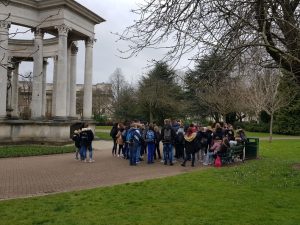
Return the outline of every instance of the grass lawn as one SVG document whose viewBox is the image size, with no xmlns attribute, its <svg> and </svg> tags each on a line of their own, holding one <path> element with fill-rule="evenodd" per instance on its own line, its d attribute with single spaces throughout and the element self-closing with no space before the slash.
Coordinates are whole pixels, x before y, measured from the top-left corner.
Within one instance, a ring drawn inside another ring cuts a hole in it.
<svg viewBox="0 0 300 225">
<path fill-rule="evenodd" d="M 112 127 L 113 126 L 96 126 L 96 129 L 107 130 L 109 130 L 110 131 Z"/>
<path fill-rule="evenodd" d="M 0 202 L 0 225 L 36 225 L 40 224 L 47 225 L 69 225 L 104 224 L 113 225 L 117 224 L 140 225 L 156 224 L 189 225 L 276 225 L 299 225 L 300 217 L 300 171 L 291 167 L 296 163 L 300 163 L 300 140 L 278 140 L 270 144 L 266 141 L 261 141 L 260 152 L 261 159 L 249 161 L 237 166 L 207 169 L 167 178 L 95 189 L 84 191 L 66 193 L 42 197 L 4 201 Z"/>
<path fill-rule="evenodd" d="M 109 133 L 105 132 L 96 132 L 96 136 L 100 138 L 100 140 L 112 140 L 112 139 Z"/>
<path fill-rule="evenodd" d="M 1 146 L 0 149 L 0 158 L 16 157 L 33 156 L 43 155 L 58 154 L 74 152 L 75 150 L 74 146 L 48 146 L 34 145 L 30 145 L 28 146 Z"/>
<path fill-rule="evenodd" d="M 250 132 L 246 131 L 248 132 L 246 132 L 247 137 L 269 137 L 269 133 L 252 132 Z M 297 136 L 284 135 L 278 134 L 273 134 L 272 137 L 282 138 L 291 137 L 297 137 Z M 299 139 L 300 137 L 298 135 Z"/>
</svg>

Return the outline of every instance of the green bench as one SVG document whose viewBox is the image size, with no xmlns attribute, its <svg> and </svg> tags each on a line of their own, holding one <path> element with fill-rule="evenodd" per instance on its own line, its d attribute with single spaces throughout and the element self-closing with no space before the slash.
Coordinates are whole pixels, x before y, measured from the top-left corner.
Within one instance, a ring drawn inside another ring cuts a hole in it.
<svg viewBox="0 0 300 225">
<path fill-rule="evenodd" d="M 221 155 L 222 163 L 223 164 L 228 164 L 232 163 L 236 160 L 242 160 L 243 163 L 245 159 L 245 145 L 237 145 L 235 146 L 230 147 L 226 153 Z"/>
</svg>

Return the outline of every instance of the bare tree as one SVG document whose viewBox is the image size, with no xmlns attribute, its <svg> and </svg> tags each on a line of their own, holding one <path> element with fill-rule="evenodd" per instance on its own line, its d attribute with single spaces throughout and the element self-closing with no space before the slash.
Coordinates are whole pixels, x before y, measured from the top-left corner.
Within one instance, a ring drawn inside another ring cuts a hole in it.
<svg viewBox="0 0 300 225">
<path fill-rule="evenodd" d="M 271 118 L 270 123 L 270 127 L 269 131 L 270 133 L 269 138 L 269 142 L 273 141 L 272 140 L 273 128 L 274 114 L 280 109 L 284 107 L 288 106 L 295 96 L 293 89 L 285 88 L 284 92 L 279 92 L 280 83 L 283 76 L 279 69 L 263 69 L 260 71 L 256 71 L 256 73 L 251 75 L 251 84 L 248 90 L 246 97 L 250 106 L 251 106 L 258 116 L 261 111 L 265 111 Z"/>
<path fill-rule="evenodd" d="M 184 55 L 189 53 L 194 55 L 193 59 L 197 59 L 212 48 L 218 49 L 227 54 L 227 58 L 233 58 L 245 52 L 247 49 L 258 46 L 262 46 L 268 54 L 271 59 L 275 61 L 277 65 L 292 73 L 296 78 L 298 84 L 300 85 L 300 40 L 300 23 L 299 10 L 300 12 L 299 0 L 256 0 L 250 1 L 228 0 L 167 0 L 163 1 L 157 0 L 145 0 L 144 3 L 138 5 L 133 12 L 139 17 L 132 26 L 127 27 L 123 33 L 119 34 L 120 40 L 130 41 L 129 48 L 121 51 L 123 53 L 128 53 L 123 57 L 129 57 L 134 56 L 146 48 L 165 48 L 168 50 L 165 59 L 177 62 Z"/>
<path fill-rule="evenodd" d="M 96 88 L 98 89 L 93 90 L 93 115 L 98 115 L 111 114 L 112 106 L 112 98 L 113 98 L 111 90 L 100 89 Z"/>
<path fill-rule="evenodd" d="M 119 111 L 120 103 L 120 97 L 123 90 L 128 88 L 129 85 L 128 84 L 126 81 L 124 76 L 120 68 L 117 68 L 111 75 L 109 79 L 109 83 L 110 82 L 112 86 L 113 104 L 113 110 L 114 112 Z"/>
</svg>

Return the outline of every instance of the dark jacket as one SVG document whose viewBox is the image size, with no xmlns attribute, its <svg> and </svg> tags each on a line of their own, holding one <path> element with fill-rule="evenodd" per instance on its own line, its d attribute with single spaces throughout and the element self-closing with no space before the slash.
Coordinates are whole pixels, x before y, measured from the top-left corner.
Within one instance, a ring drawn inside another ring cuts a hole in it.
<svg viewBox="0 0 300 225">
<path fill-rule="evenodd" d="M 118 128 L 117 125 L 114 125 L 111 130 L 110 132 L 110 136 L 114 139 L 116 139 L 116 136 L 118 132 Z"/>
<path fill-rule="evenodd" d="M 76 147 L 79 148 L 80 148 L 80 134 L 78 133 L 74 133 L 73 138 L 72 136 L 72 140 L 73 140 Z"/>
<path fill-rule="evenodd" d="M 185 135 L 185 144 L 186 154 L 190 154 L 194 153 L 198 151 L 197 140 L 196 136 L 198 135 L 195 133 L 194 133 L 190 136 Z"/>
</svg>

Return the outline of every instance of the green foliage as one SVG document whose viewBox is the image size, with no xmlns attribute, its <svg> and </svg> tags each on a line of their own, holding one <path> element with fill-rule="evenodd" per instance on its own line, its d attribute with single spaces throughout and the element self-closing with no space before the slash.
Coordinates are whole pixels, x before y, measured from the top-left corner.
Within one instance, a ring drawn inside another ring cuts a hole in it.
<svg viewBox="0 0 300 225">
<path fill-rule="evenodd" d="M 139 83 L 139 86 L 137 94 L 139 107 L 142 117 L 148 121 L 156 121 L 162 124 L 162 121 L 166 118 L 177 118 L 182 116 L 183 93 L 180 86 L 176 83 L 175 78 L 175 72 L 169 68 L 167 64 L 163 62 L 158 62 L 155 66 L 147 75 L 148 76 L 143 77 Z"/>
<path fill-rule="evenodd" d="M 262 123 L 266 123 L 264 124 L 270 123 L 271 118 L 269 114 L 264 111 L 262 111 L 259 115 L 260 118 L 259 119 Z"/>
<path fill-rule="evenodd" d="M 108 122 L 108 119 L 106 115 L 100 115 L 102 114 L 98 115 L 94 115 L 94 120 L 98 123 L 104 124 Z"/>
<path fill-rule="evenodd" d="M 140 118 L 140 115 L 138 111 L 137 97 L 137 93 L 135 89 L 131 87 L 125 87 L 120 91 L 118 101 L 115 106 L 114 118 L 116 121 L 131 120 Z"/>
<path fill-rule="evenodd" d="M 296 94 L 295 98 L 293 100 L 288 107 L 282 108 L 276 115 L 275 121 L 274 124 L 274 129 L 275 129 L 279 132 L 285 134 L 300 135 L 300 87 L 296 85 L 295 80 L 291 78 L 289 78 L 288 74 L 287 74 L 284 81 L 281 86 L 281 92 L 285 92 L 286 87 L 287 88 L 293 88 Z"/>
<path fill-rule="evenodd" d="M 218 225 L 222 224 L 239 225 L 272 225 L 276 224 L 295 225 L 300 222 L 300 195 L 299 191 L 300 183 L 300 171 L 292 168 L 294 164 L 300 162 L 299 140 L 275 141 L 271 144 L 267 142 L 261 142 L 260 160 L 249 161 L 232 167 L 214 168 L 187 173 L 177 176 L 136 183 L 132 183 L 77 192 L 66 193 L 41 197 L 4 201 L 0 202 L 0 225 L 11 225 L 20 224 L 24 225 L 41 224 L 53 225 L 57 224 L 74 225 L 95 224 L 154 225 L 159 224 Z"/>
<path fill-rule="evenodd" d="M 253 122 L 235 122 L 234 125 L 236 128 L 239 127 L 243 128 L 245 130 L 252 132 L 257 132 L 268 133 L 269 131 L 269 124 Z"/>
<path fill-rule="evenodd" d="M 27 145 L 25 146 L 4 146 L 0 147 L 0 158 L 20 157 L 29 156 L 49 155 L 52 154 L 59 154 L 75 152 L 75 148 L 72 144 L 72 146 L 51 146 L 31 145 Z"/>
</svg>

